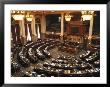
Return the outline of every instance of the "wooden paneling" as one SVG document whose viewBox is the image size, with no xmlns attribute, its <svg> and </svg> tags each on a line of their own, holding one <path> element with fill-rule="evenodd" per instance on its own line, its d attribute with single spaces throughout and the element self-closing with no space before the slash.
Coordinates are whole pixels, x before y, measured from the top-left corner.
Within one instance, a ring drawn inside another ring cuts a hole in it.
<svg viewBox="0 0 110 87">
<path fill-rule="evenodd" d="M 78 27 L 79 31 L 78 35 L 84 35 L 85 33 L 85 26 L 82 21 L 70 21 L 69 23 L 68 21 L 67 30 L 67 34 L 72 34 L 72 28 L 74 27 Z"/>
</svg>

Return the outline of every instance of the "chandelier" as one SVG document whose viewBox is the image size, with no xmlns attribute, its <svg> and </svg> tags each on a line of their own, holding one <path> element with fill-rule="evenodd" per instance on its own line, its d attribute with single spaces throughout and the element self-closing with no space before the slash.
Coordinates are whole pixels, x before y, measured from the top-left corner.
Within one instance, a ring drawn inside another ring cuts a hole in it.
<svg viewBox="0 0 110 87">
<path fill-rule="evenodd" d="M 70 14 L 66 14 L 65 16 L 65 20 L 68 21 L 70 21 L 72 16 Z"/>
<path fill-rule="evenodd" d="M 90 20 L 92 17 L 94 13 L 94 11 L 81 11 L 82 15 L 83 21 L 88 20 Z"/>
<path fill-rule="evenodd" d="M 15 20 L 23 20 L 24 17 L 24 13 L 26 12 L 22 11 L 12 11 L 12 16 L 14 19 Z"/>
<path fill-rule="evenodd" d="M 28 21 L 32 21 L 33 15 L 31 15 L 28 13 L 27 12 L 26 19 Z"/>
</svg>

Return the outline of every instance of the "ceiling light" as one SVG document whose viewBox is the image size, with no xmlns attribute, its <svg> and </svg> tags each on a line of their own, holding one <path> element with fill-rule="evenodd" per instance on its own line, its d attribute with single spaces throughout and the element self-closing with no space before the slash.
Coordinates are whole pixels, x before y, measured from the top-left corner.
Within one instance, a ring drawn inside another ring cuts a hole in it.
<svg viewBox="0 0 110 87">
<path fill-rule="evenodd" d="M 68 21 L 70 21 L 72 16 L 70 14 L 66 14 L 65 16 L 65 20 Z"/>
<path fill-rule="evenodd" d="M 88 20 L 90 20 L 92 17 L 94 13 L 94 11 L 81 11 L 82 15 L 83 21 Z"/>
<path fill-rule="evenodd" d="M 27 12 L 26 19 L 28 21 L 32 21 L 33 15 L 31 15 L 28 13 Z"/>
<path fill-rule="evenodd" d="M 26 18 L 27 21 L 32 21 L 32 18 Z"/>
<path fill-rule="evenodd" d="M 14 15 L 13 16 L 14 20 L 23 20 L 24 16 L 24 15 L 19 14 L 21 15 L 16 14 Z"/>
<path fill-rule="evenodd" d="M 13 20 L 23 20 L 24 16 L 24 11 L 14 11 L 13 9 L 12 13 L 12 17 L 15 19 Z"/>
</svg>

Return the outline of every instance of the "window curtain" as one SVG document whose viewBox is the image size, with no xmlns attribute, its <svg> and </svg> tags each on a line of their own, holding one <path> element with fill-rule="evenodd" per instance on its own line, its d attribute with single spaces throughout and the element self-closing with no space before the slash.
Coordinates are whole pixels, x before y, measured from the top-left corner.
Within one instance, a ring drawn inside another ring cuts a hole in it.
<svg viewBox="0 0 110 87">
<path fill-rule="evenodd" d="M 15 29 L 15 25 L 13 25 L 15 24 L 11 25 L 11 31 L 12 35 L 13 43 L 16 44 L 16 34 Z"/>
<path fill-rule="evenodd" d="M 32 33 L 31 24 L 28 24 L 29 30 L 31 37 L 32 39 Z"/>
<path fill-rule="evenodd" d="M 21 43 L 20 36 L 20 28 L 19 24 L 15 24 L 15 29 L 16 41 L 17 43 Z"/>
</svg>

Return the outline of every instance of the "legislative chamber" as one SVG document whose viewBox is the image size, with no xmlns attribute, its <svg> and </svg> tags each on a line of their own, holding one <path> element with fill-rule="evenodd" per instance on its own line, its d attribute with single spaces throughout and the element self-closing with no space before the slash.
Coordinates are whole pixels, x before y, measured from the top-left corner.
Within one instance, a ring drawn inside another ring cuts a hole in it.
<svg viewBox="0 0 110 87">
<path fill-rule="evenodd" d="M 84 10 L 12 10 L 11 13 L 11 40 L 11 58 L 10 56 L 11 64 L 11 77 L 100 77 L 100 11 Z"/>
</svg>

